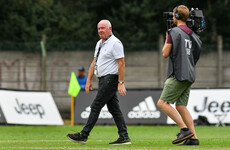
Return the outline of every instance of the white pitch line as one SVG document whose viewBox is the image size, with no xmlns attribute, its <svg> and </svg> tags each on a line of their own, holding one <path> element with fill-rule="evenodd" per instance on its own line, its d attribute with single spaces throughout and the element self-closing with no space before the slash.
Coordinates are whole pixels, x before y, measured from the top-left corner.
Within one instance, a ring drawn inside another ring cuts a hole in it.
<svg viewBox="0 0 230 150">
<path fill-rule="evenodd" d="M 26 143 L 41 142 L 64 142 L 69 140 L 3 140 L 1 141 L 0 142 L 1 143 L 23 143 L 21 142 Z"/>
<path fill-rule="evenodd" d="M 71 140 L 3 140 L 1 141 L 0 142 L 1 143 L 27 143 L 42 142 L 66 142 Z M 90 141 L 104 142 L 106 140 L 87 140 Z"/>
<path fill-rule="evenodd" d="M 58 149 L 58 150 L 61 149 L 65 149 L 70 150 L 74 149 L 77 150 L 75 149 L 80 150 L 111 150 L 111 148 L 78 148 L 74 147 L 76 148 L 70 147 L 0 147 L 0 149 L 18 149 L 16 150 L 20 149 L 24 149 L 22 150 L 27 149 L 31 149 L 38 150 L 42 149 L 43 150 Z"/>
<path fill-rule="evenodd" d="M 30 143 L 45 142 L 66 142 L 71 140 L 1 140 L 0 143 Z M 89 139 L 91 140 L 87 140 L 87 142 L 95 141 L 98 142 L 109 142 L 109 140 L 99 140 Z M 146 141 L 146 139 L 142 140 L 137 140 L 140 141 Z M 153 139 L 149 140 L 152 141 L 152 140 Z"/>
</svg>

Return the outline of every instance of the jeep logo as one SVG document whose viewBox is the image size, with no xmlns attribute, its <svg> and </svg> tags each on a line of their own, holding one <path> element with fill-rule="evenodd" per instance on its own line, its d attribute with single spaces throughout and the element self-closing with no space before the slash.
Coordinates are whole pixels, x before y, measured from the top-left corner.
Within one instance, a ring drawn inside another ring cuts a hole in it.
<svg viewBox="0 0 230 150">
<path fill-rule="evenodd" d="M 14 108 L 18 114 L 24 114 L 28 115 L 33 114 L 31 115 L 36 115 L 38 114 L 41 119 L 45 113 L 44 109 L 43 108 L 40 104 L 30 104 L 30 103 L 27 105 L 23 103 L 20 103 L 18 99 L 16 97 L 15 101 L 16 99 L 17 106 L 15 107 Z"/>
<path fill-rule="evenodd" d="M 219 111 L 223 113 L 227 113 L 230 112 L 230 102 L 228 101 L 224 101 L 223 103 L 219 103 L 216 101 L 209 101 L 209 104 L 208 101 L 208 97 L 205 97 L 203 103 L 203 107 L 202 105 L 201 109 L 198 109 L 198 106 L 196 106 L 194 107 L 194 111 L 200 113 L 206 111 L 204 110 L 208 110 L 208 112 L 215 113 L 219 112 Z"/>
</svg>

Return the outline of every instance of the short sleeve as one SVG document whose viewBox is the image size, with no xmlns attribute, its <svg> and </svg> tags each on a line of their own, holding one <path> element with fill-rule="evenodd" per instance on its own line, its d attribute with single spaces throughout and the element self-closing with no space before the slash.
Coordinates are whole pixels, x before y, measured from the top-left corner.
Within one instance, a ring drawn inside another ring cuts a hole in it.
<svg viewBox="0 0 230 150">
<path fill-rule="evenodd" d="M 172 44 L 172 39 L 170 34 L 168 34 L 166 43 L 171 44 Z"/>
<path fill-rule="evenodd" d="M 117 42 L 113 45 L 113 51 L 112 52 L 115 59 L 124 58 L 124 49 L 123 44 L 119 41 Z"/>
</svg>

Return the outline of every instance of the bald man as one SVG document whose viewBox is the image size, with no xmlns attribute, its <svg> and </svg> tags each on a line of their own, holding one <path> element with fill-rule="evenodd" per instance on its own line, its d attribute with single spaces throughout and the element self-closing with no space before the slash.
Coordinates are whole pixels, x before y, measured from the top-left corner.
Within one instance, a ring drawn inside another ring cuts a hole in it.
<svg viewBox="0 0 230 150">
<path fill-rule="evenodd" d="M 115 141 L 108 144 L 114 145 L 127 144 L 131 144 L 131 142 L 127 132 L 127 129 L 123 115 L 120 109 L 118 97 L 117 99 L 117 90 L 121 96 L 126 96 L 126 89 L 124 83 L 125 62 L 124 57 L 124 49 L 121 41 L 112 34 L 112 27 L 110 21 L 106 20 L 101 20 L 98 24 L 98 32 L 100 39 L 97 43 L 95 49 L 94 58 L 90 66 L 87 80 L 85 88 L 87 95 L 91 89 L 92 91 L 92 85 L 91 80 L 94 75 L 99 78 L 99 83 L 98 92 L 91 106 L 91 111 L 88 119 L 86 124 L 82 130 L 83 131 L 73 134 L 68 134 L 67 137 L 71 140 L 78 143 L 86 144 L 88 137 L 90 133 L 97 121 L 101 110 L 104 106 L 106 104 L 110 113 L 111 113 L 118 129 L 119 138 Z"/>
</svg>

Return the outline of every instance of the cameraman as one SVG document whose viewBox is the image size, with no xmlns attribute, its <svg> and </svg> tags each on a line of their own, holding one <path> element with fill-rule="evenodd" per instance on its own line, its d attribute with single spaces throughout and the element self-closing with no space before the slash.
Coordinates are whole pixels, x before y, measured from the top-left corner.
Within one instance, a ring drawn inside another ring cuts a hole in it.
<svg viewBox="0 0 230 150">
<path fill-rule="evenodd" d="M 165 58 L 169 57 L 168 69 L 167 78 L 160 98 L 157 105 L 161 109 L 180 127 L 180 132 L 177 136 L 177 138 L 171 143 L 176 144 L 185 141 L 185 142 L 179 145 L 199 145 L 199 141 L 197 138 L 192 117 L 190 113 L 186 107 L 188 102 L 189 95 L 191 86 L 195 80 L 195 65 L 199 59 L 201 46 L 201 42 L 199 38 L 191 29 L 186 26 L 186 21 L 189 16 L 189 10 L 185 5 L 181 5 L 174 8 L 173 13 L 173 21 L 176 26 L 170 30 L 166 34 L 166 40 L 162 52 Z M 176 103 L 176 110 L 169 104 L 173 104 Z"/>
</svg>

